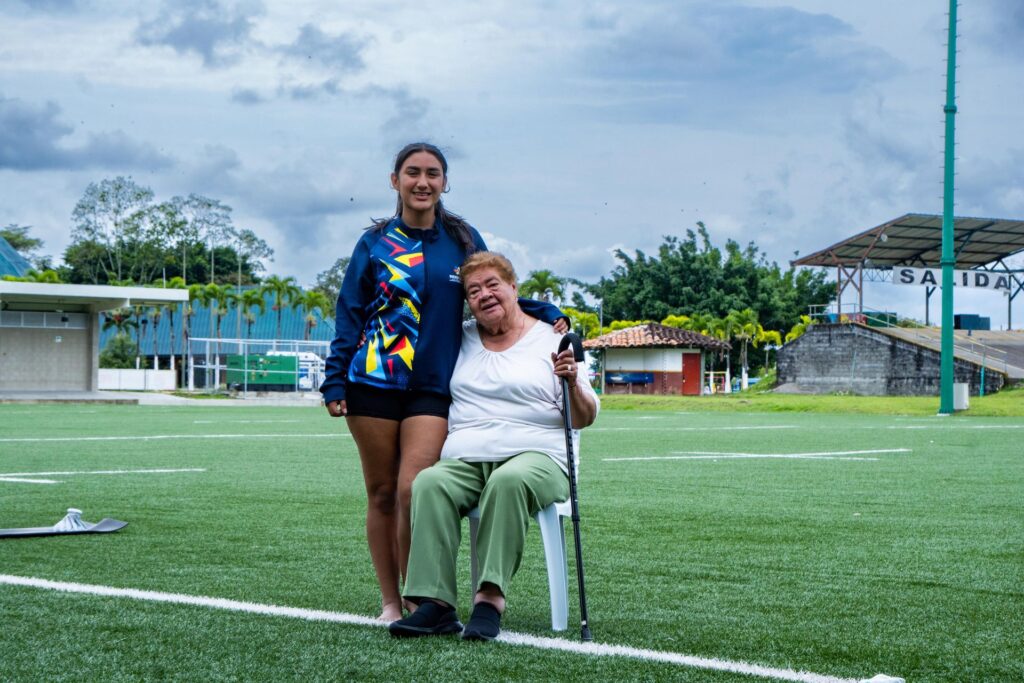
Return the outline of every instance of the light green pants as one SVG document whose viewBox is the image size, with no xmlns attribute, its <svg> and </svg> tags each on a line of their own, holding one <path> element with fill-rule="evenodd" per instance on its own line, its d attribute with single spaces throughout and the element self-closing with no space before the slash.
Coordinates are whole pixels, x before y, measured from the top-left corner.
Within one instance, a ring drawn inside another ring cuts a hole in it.
<svg viewBox="0 0 1024 683">
<path fill-rule="evenodd" d="M 480 522 L 477 540 L 477 549 L 480 568 L 479 581 L 495 584 L 504 594 L 521 561 L 529 522 L 535 513 L 553 502 L 566 500 L 569 494 L 568 478 L 555 462 L 542 453 L 527 452 L 501 462 L 471 463 L 458 460 L 442 460 L 418 474 L 413 485 L 411 515 L 412 530 L 411 547 L 404 596 L 408 598 L 433 598 L 455 606 L 457 602 L 456 569 L 457 555 L 461 539 L 461 518 L 476 505 L 480 506 Z"/>
</svg>

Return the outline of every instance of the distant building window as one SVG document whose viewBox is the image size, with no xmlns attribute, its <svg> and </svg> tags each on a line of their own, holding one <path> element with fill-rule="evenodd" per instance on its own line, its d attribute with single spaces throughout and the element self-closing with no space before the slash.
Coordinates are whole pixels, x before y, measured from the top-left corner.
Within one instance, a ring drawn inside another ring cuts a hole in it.
<svg viewBox="0 0 1024 683">
<path fill-rule="evenodd" d="M 48 312 L 27 311 L 0 311 L 0 328 L 34 328 L 57 329 L 88 329 L 89 315 L 82 313 Z"/>
</svg>

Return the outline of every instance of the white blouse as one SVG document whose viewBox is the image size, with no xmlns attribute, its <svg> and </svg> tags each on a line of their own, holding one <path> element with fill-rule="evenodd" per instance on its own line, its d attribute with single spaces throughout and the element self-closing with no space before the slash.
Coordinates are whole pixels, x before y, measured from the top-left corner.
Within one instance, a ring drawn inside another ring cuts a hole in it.
<svg viewBox="0 0 1024 683">
<path fill-rule="evenodd" d="M 452 403 L 449 415 L 449 432 L 440 457 L 475 462 L 502 461 L 526 451 L 546 453 L 567 473 L 560 379 L 554 373 L 551 353 L 556 352 L 561 338 L 548 323 L 538 321 L 509 349 L 497 353 L 483 347 L 475 321 L 464 322 L 460 352 L 450 385 Z M 581 366 L 579 384 L 600 408 L 597 395 L 586 380 L 586 368 Z M 574 454 L 579 454 L 579 431 L 573 430 Z"/>
</svg>

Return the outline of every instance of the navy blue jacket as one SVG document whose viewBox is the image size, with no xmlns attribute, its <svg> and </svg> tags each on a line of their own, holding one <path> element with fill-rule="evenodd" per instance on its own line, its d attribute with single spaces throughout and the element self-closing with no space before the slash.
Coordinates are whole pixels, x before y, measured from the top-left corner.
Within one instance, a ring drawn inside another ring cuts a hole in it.
<svg viewBox="0 0 1024 683">
<path fill-rule="evenodd" d="M 422 243 L 425 272 L 420 297 L 420 324 L 411 374 L 406 387 L 394 387 L 449 395 L 449 384 L 459 351 L 464 297 L 458 269 L 466 258 L 465 249 L 437 222 L 431 231 L 411 228 L 398 221 L 402 231 Z M 346 398 L 346 381 L 361 381 L 354 373 L 350 378 L 350 365 L 367 323 L 374 311 L 370 309 L 378 298 L 379 265 L 372 257 L 374 247 L 386 231 L 371 229 L 365 232 L 357 243 L 344 277 L 336 307 L 336 332 L 326 364 L 325 379 L 320 388 L 326 403 Z M 552 324 L 565 315 L 554 305 L 521 298 L 519 303 L 528 314 Z M 478 232 L 471 228 L 472 238 L 477 250 L 486 250 L 486 245 Z"/>
</svg>

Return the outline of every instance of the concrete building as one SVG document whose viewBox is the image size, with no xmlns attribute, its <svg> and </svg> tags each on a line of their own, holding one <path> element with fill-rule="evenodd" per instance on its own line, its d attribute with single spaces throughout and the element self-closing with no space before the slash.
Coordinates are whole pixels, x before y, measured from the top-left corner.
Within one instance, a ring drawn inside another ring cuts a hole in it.
<svg viewBox="0 0 1024 683">
<path fill-rule="evenodd" d="M 777 354 L 778 391 L 792 393 L 850 393 L 862 395 L 938 395 L 940 376 L 940 331 L 936 328 L 883 328 L 854 323 L 818 323 L 810 326 L 805 334 L 782 347 Z M 976 333 L 969 337 L 966 331 L 957 331 L 954 353 L 954 382 L 967 384 L 971 395 L 995 393 L 1005 385 L 1024 381 L 1024 333 L 1002 332 Z"/>
<path fill-rule="evenodd" d="M 188 301 L 188 290 L 90 285 L 75 285 L 4 281 L 0 280 L 0 392 L 95 392 L 98 388 L 98 362 L 100 333 L 99 312 L 135 305 L 158 306 Z"/>
<path fill-rule="evenodd" d="M 707 353 L 726 352 L 731 348 L 728 343 L 696 332 L 669 327 L 654 322 L 608 333 L 584 342 L 586 350 L 604 350 L 602 388 L 605 393 L 700 395 L 705 384 L 705 358 Z"/>
</svg>

